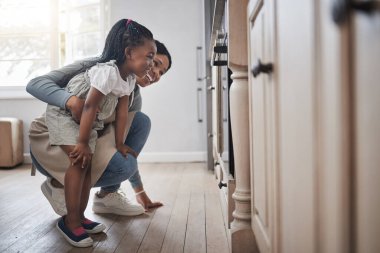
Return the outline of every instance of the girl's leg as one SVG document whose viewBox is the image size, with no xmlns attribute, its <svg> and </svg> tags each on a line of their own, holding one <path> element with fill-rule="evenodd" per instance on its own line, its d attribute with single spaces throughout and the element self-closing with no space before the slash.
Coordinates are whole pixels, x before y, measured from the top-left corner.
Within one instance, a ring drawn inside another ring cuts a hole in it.
<svg viewBox="0 0 380 253">
<path fill-rule="evenodd" d="M 84 213 L 86 209 L 88 203 L 91 187 L 91 168 L 88 168 L 86 173 L 85 176 L 84 180 L 81 194 L 80 207 L 80 215 L 82 221 L 85 217 L 84 218 Z"/>
<path fill-rule="evenodd" d="M 91 169 L 89 168 L 86 173 L 85 178 L 83 184 L 82 192 L 81 196 L 80 211 L 81 224 L 87 233 L 91 234 L 96 233 L 102 232 L 106 227 L 105 225 L 97 222 L 92 221 L 86 218 L 84 214 L 85 210 L 87 206 L 91 187 Z"/>
<path fill-rule="evenodd" d="M 69 167 L 65 174 L 65 180 L 64 178 L 65 185 L 64 189 L 65 193 L 65 198 L 67 211 L 67 215 L 65 218 L 65 224 L 68 229 L 73 230 L 81 226 L 80 212 L 81 200 L 82 196 L 81 195 L 83 187 L 83 183 L 87 172 L 87 168 L 81 168 L 81 161 L 76 164 Z M 68 156 L 75 146 L 60 146 L 65 151 Z"/>
</svg>

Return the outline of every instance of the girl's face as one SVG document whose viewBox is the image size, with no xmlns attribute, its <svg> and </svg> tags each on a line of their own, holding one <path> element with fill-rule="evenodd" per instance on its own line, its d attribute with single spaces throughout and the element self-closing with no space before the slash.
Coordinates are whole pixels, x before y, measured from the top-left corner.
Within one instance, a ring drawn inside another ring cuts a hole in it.
<svg viewBox="0 0 380 253">
<path fill-rule="evenodd" d="M 160 54 L 156 54 L 153 61 L 153 66 L 149 72 L 142 78 L 137 78 L 137 84 L 139 84 L 139 86 L 144 87 L 149 86 L 149 85 L 159 81 L 162 75 L 163 75 L 167 72 L 169 65 L 169 61 L 168 56 Z"/>
<path fill-rule="evenodd" d="M 133 48 L 127 48 L 126 50 L 127 64 L 128 69 L 137 76 L 140 77 L 144 77 L 149 71 L 152 68 L 153 64 L 153 60 L 155 56 L 157 49 L 154 41 L 149 40 L 145 40 L 144 44 L 140 46 Z"/>
</svg>

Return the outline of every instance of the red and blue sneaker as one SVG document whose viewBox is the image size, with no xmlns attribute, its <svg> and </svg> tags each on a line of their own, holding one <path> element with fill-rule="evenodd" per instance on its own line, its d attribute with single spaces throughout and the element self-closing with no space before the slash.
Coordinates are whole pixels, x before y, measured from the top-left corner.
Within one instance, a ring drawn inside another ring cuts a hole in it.
<svg viewBox="0 0 380 253">
<path fill-rule="evenodd" d="M 84 229 L 87 233 L 92 234 L 99 233 L 105 230 L 106 228 L 107 227 L 103 224 L 89 220 L 90 219 L 85 218 L 81 223 Z"/>
<path fill-rule="evenodd" d="M 93 245 L 93 241 L 83 227 L 79 227 L 73 230 L 70 230 L 70 229 L 66 227 L 64 220 L 65 216 L 63 216 L 63 217 L 59 219 L 56 226 L 59 231 L 70 244 L 76 247 L 89 247 Z"/>
</svg>

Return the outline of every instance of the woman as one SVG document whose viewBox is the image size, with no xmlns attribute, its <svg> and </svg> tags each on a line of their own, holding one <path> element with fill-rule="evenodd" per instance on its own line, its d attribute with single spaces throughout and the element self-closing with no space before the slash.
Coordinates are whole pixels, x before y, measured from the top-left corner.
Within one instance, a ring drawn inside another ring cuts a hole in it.
<svg viewBox="0 0 380 253">
<path fill-rule="evenodd" d="M 121 215 L 139 215 L 147 209 L 161 206 L 161 202 L 152 202 L 144 190 L 143 185 L 137 167 L 136 159 L 144 146 L 150 131 L 150 118 L 140 111 L 142 105 L 139 86 L 145 87 L 160 80 L 161 76 L 171 68 L 171 57 L 165 45 L 156 40 L 157 54 L 154 58 L 154 66 L 145 78 L 138 78 L 130 104 L 128 117 L 130 126 L 125 143 L 129 148 L 129 155 L 127 159 L 115 149 L 114 126 L 110 122 L 98 140 L 96 146 L 97 147 L 92 159 L 93 168 L 91 173 L 92 183 L 95 187 L 101 187 L 100 191 L 94 196 L 93 209 L 94 213 L 113 213 Z M 41 185 L 41 189 L 57 214 L 62 215 L 66 214 L 63 187 L 61 183 L 56 180 L 63 173 L 69 162 L 67 158 L 59 147 L 51 146 L 48 141 L 49 135 L 47 130 L 44 115 L 33 121 L 30 128 L 30 135 L 31 155 L 33 163 L 40 172 L 49 178 Z M 71 64 L 60 69 L 52 71 L 46 75 L 31 80 L 26 87 L 27 91 L 37 98 L 49 104 L 57 106 L 70 111 L 74 119 L 80 119 L 84 101 L 66 92 L 63 88 L 73 76 L 86 70 L 95 64 L 96 59 L 89 59 L 84 61 Z M 136 201 L 142 205 L 133 205 L 119 189 L 122 182 L 128 178 L 136 194 Z M 124 176 L 133 174 L 130 178 Z"/>
</svg>

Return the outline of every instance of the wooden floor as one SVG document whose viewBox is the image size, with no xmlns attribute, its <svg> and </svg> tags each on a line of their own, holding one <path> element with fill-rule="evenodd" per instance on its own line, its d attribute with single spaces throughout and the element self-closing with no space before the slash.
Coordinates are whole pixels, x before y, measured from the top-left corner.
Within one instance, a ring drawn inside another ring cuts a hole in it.
<svg viewBox="0 0 380 253">
<path fill-rule="evenodd" d="M 89 204 L 85 214 L 90 218 L 103 223 L 107 226 L 106 232 L 92 236 L 95 242 L 93 247 L 81 249 L 71 247 L 63 238 L 55 227 L 56 222 L 59 217 L 54 212 L 40 190 L 40 185 L 45 179 L 38 171 L 35 177 L 30 176 L 29 165 L 24 165 L 12 170 L 0 170 L 0 252 L 28 252 L 32 253 L 47 252 L 121 252 L 125 253 L 134 252 L 167 252 L 171 253 L 190 252 L 198 253 L 207 252 L 228 252 L 228 245 L 216 181 L 212 173 L 207 171 L 205 164 L 201 163 L 174 163 L 170 164 L 140 164 L 140 172 L 147 192 L 152 199 L 162 201 L 164 206 L 140 216 L 131 217 L 112 215 L 98 215 L 91 212 L 92 197 L 96 190 L 92 190 Z M 125 182 L 122 187 L 130 198 L 134 200 L 129 182 Z"/>
</svg>

